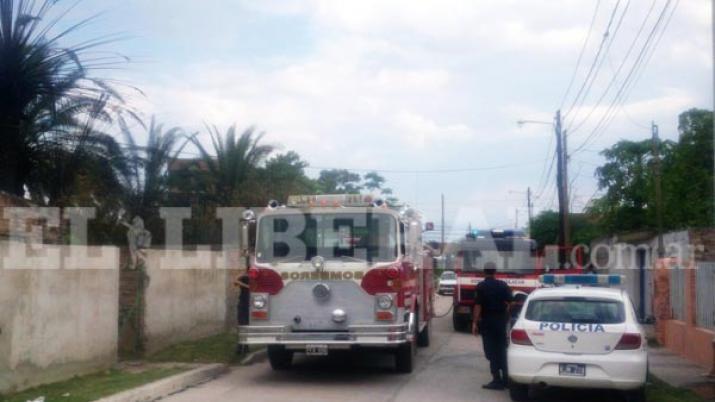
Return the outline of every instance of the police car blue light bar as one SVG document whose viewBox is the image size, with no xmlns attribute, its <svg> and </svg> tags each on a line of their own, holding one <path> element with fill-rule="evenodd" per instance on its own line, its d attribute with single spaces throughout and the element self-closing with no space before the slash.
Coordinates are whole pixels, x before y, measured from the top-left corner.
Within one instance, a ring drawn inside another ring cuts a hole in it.
<svg viewBox="0 0 715 402">
<path fill-rule="evenodd" d="M 545 274 L 540 276 L 541 283 L 545 285 L 575 285 L 598 286 L 619 286 L 624 283 L 624 279 L 622 275 L 607 275 L 585 274 Z"/>
</svg>

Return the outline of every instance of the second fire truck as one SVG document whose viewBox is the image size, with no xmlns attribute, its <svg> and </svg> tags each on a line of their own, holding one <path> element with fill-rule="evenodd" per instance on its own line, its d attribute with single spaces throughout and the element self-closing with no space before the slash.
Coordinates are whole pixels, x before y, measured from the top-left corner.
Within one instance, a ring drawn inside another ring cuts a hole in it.
<svg viewBox="0 0 715 402">
<path fill-rule="evenodd" d="M 433 312 L 432 256 L 422 247 L 422 228 L 419 215 L 413 210 L 396 211 L 387 207 L 385 203 L 368 195 L 290 196 L 285 207 L 273 202 L 257 217 L 250 211 L 244 212 L 244 238 L 256 239 L 243 246 L 251 252 L 251 265 L 248 271 L 250 287 L 250 325 L 239 326 L 239 343 L 246 345 L 267 345 L 270 364 L 275 369 L 287 369 L 291 364 L 294 354 L 325 355 L 337 350 L 351 350 L 365 348 L 380 349 L 394 354 L 397 371 L 412 372 L 416 347 L 429 345 L 431 320 Z"/>
<path fill-rule="evenodd" d="M 453 296 L 453 311 L 452 315 L 454 330 L 463 331 L 470 329 L 472 318 L 476 285 L 484 278 L 483 268 L 485 263 L 492 262 L 497 265 L 497 278 L 506 282 L 512 289 L 513 293 L 527 295 L 540 286 L 539 275 L 559 266 L 558 248 L 550 247 L 545 247 L 541 254 L 538 253 L 536 241 L 527 237 L 522 230 L 492 230 L 490 231 L 469 233 L 459 244 L 457 254 L 455 269 L 457 277 L 457 284 Z M 561 273 L 581 273 L 580 263 L 576 263 L 573 268 L 559 271 Z M 577 260 L 581 260 L 579 254 Z M 571 257 L 570 253 L 565 254 Z"/>
</svg>

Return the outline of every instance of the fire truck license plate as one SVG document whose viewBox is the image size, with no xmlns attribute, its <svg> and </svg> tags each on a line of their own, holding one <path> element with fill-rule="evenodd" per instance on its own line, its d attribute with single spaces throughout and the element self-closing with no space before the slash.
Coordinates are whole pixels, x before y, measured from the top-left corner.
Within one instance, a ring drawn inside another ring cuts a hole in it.
<svg viewBox="0 0 715 402">
<path fill-rule="evenodd" d="M 580 376 L 582 377 L 586 375 L 586 366 L 583 364 L 577 364 L 565 363 L 567 364 L 561 363 L 563 364 L 559 364 L 559 374 L 562 376 Z"/>
<path fill-rule="evenodd" d="M 328 345 L 322 344 L 312 344 L 306 346 L 306 354 L 312 356 L 324 356 L 328 355 Z"/>
</svg>

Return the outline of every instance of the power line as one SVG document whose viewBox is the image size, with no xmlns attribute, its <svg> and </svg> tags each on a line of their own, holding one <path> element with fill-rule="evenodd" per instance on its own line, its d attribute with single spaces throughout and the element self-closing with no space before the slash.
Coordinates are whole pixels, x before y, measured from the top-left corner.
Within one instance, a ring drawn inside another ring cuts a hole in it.
<svg viewBox="0 0 715 402">
<path fill-rule="evenodd" d="M 587 122 L 608 94 L 619 76 L 621 71 L 629 59 L 631 54 L 639 40 L 655 7 L 657 0 L 653 0 L 649 9 L 635 36 L 622 60 L 602 94 L 588 114 L 577 126 L 570 130 L 571 135 L 576 132 Z"/>
<path fill-rule="evenodd" d="M 586 77 L 579 90 L 570 107 L 564 114 L 564 118 L 567 118 L 569 114 L 573 111 L 576 105 L 586 89 L 586 88 L 592 77 L 595 79 L 598 73 L 597 67 L 599 64 L 604 47 L 610 36 L 610 29 L 614 20 L 621 1 L 622 0 L 618 0 L 614 7 L 605 31 L 595 56 L 592 62 Z"/>
<path fill-rule="evenodd" d="M 578 56 L 577 62 L 570 80 L 566 90 L 564 94 L 560 103 L 559 109 L 563 108 L 563 106 L 569 94 L 574 83 L 584 54 L 591 36 L 593 30 L 600 6 L 602 0 L 597 0 L 596 7 L 595 7 L 588 32 Z"/>
<path fill-rule="evenodd" d="M 673 15 L 678 3 L 672 8 L 669 16 L 655 43 L 653 40 L 659 28 L 663 22 L 672 0 L 667 1 L 660 13 L 630 70 L 623 82 L 618 92 L 605 113 L 591 132 L 581 145 L 575 149 L 574 153 L 585 147 L 592 140 L 601 135 L 612 121 L 615 116 L 614 110 L 622 104 L 627 98 L 628 94 L 640 77 L 646 64 L 654 52 L 656 47 L 663 35 Z"/>
<path fill-rule="evenodd" d="M 552 156 L 545 159 L 540 178 L 538 182 L 537 189 L 536 193 L 541 194 L 543 190 L 547 184 L 552 170 L 556 155 L 554 149 L 552 149 L 553 145 L 554 137 L 550 135 L 547 150 L 547 155 L 551 154 Z M 550 159 L 552 164 L 548 165 Z M 546 171 L 548 166 L 548 172 Z"/>
<path fill-rule="evenodd" d="M 608 34 L 610 27 L 610 21 L 609 23 L 609 27 L 604 35 L 604 40 L 607 34 L 609 37 L 605 50 L 596 67 L 595 72 L 586 89 L 578 105 L 574 111 L 574 115 L 571 118 L 566 130 L 567 132 L 572 133 L 571 129 L 580 113 L 583 106 L 597 78 L 606 59 L 608 58 L 610 50 L 619 32 L 630 5 L 630 0 L 628 0 L 620 16 L 612 35 Z M 617 4 L 612 17 L 614 16 L 618 4 Z M 598 104 L 591 109 L 593 110 L 598 107 Z"/>
<path fill-rule="evenodd" d="M 344 170 L 360 172 L 396 173 L 413 174 L 431 174 L 454 173 L 482 171 L 506 169 L 516 167 L 527 166 L 541 163 L 544 159 L 516 164 L 507 164 L 501 165 L 466 168 L 450 168 L 440 169 L 418 170 L 383 169 L 359 168 L 332 167 L 318 166 L 309 166 L 305 169 L 320 170 Z"/>
</svg>

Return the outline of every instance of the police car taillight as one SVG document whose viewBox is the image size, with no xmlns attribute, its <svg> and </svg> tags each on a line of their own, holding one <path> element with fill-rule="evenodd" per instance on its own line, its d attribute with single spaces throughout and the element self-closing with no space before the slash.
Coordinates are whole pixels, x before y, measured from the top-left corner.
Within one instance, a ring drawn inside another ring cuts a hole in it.
<svg viewBox="0 0 715 402">
<path fill-rule="evenodd" d="M 634 333 L 626 333 L 622 335 L 622 336 L 619 342 L 615 348 L 617 350 L 635 350 L 640 348 L 642 343 L 642 338 L 640 334 Z"/>
<path fill-rule="evenodd" d="M 522 329 L 512 329 L 510 336 L 511 342 L 512 344 L 529 346 L 533 345 L 526 331 Z"/>
</svg>

